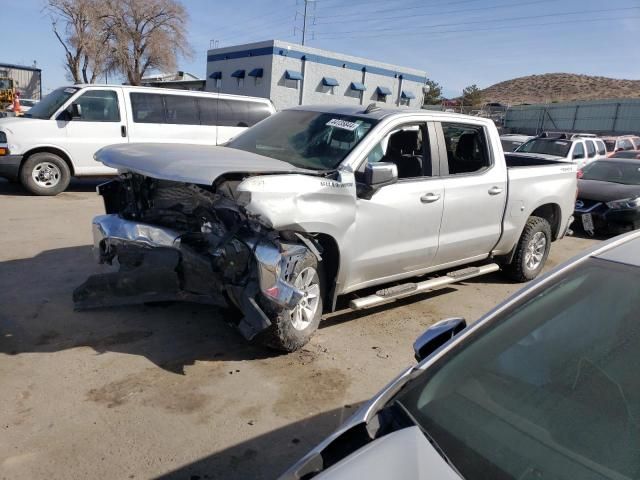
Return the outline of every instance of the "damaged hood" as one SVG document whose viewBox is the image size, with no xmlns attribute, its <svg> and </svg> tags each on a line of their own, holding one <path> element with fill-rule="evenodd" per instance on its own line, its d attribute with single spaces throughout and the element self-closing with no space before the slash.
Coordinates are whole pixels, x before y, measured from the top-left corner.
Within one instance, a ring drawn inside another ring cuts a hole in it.
<svg viewBox="0 0 640 480">
<path fill-rule="evenodd" d="M 226 147 L 183 144 L 149 143 L 132 143 L 107 146 L 97 151 L 94 158 L 105 165 L 123 171 L 132 172 L 158 179 L 206 185 L 210 185 L 220 176 L 227 173 L 298 173 L 317 174 L 317 172 L 299 168 L 285 162 L 245 151 Z"/>
</svg>

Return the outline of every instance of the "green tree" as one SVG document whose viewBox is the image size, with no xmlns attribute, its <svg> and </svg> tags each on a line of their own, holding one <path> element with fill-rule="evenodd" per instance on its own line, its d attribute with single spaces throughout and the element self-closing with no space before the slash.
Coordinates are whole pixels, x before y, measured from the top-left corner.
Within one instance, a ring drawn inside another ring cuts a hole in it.
<svg viewBox="0 0 640 480">
<path fill-rule="evenodd" d="M 439 105 L 442 101 L 442 87 L 436 82 L 428 78 L 425 83 L 425 87 L 424 101 L 424 105 Z"/>
<path fill-rule="evenodd" d="M 463 106 L 479 106 L 482 102 L 482 91 L 478 88 L 476 84 L 467 87 L 463 89 L 462 98 L 462 102 Z"/>
</svg>

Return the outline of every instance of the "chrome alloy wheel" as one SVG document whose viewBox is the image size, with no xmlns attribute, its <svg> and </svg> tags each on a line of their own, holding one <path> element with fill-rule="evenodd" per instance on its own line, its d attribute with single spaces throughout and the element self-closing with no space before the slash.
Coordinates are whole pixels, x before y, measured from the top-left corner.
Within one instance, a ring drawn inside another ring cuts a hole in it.
<svg viewBox="0 0 640 480">
<path fill-rule="evenodd" d="M 533 237 L 527 246 L 525 257 L 525 265 L 530 270 L 536 270 L 541 265 L 546 251 L 547 241 L 545 234 L 542 232 L 537 232 Z"/>
<path fill-rule="evenodd" d="M 307 267 L 299 273 L 294 282 L 293 285 L 303 293 L 303 296 L 299 303 L 291 310 L 291 322 L 294 328 L 300 331 L 306 329 L 313 321 L 317 313 L 319 307 L 320 293 L 320 286 L 318 272 L 313 267 Z"/>
<path fill-rule="evenodd" d="M 50 162 L 42 162 L 35 166 L 32 171 L 32 177 L 35 183 L 40 187 L 49 188 L 55 187 L 60 181 L 62 174 L 58 166 Z"/>
</svg>

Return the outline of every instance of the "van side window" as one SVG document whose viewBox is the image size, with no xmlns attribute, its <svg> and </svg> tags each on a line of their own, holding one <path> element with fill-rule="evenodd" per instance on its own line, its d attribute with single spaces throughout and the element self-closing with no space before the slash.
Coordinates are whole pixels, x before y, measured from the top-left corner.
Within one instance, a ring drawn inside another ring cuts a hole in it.
<svg viewBox="0 0 640 480">
<path fill-rule="evenodd" d="M 596 150 L 594 142 L 590 140 L 586 140 L 587 152 L 588 158 L 592 158 L 596 156 Z"/>
<path fill-rule="evenodd" d="M 218 99 L 218 126 L 243 127 L 248 127 L 249 125 L 248 111 L 246 102 L 227 99 Z"/>
<path fill-rule="evenodd" d="M 78 104 L 81 108 L 81 117 L 73 121 L 105 122 L 120 122 L 120 116 L 117 95 L 115 91 L 109 90 L 96 90 L 90 89 L 79 97 L 74 103 Z"/>
<path fill-rule="evenodd" d="M 132 92 L 130 95 L 134 123 L 165 123 L 165 112 L 163 99 L 163 95 L 159 94 L 143 93 Z"/>
<path fill-rule="evenodd" d="M 485 132 L 482 126 L 443 122 L 441 125 L 446 146 L 448 169 L 450 175 L 474 173 L 490 167 L 491 162 L 489 157 Z"/>
<path fill-rule="evenodd" d="M 217 121 L 217 117 L 218 99 L 208 98 L 197 97 L 197 103 L 199 108 L 200 114 L 200 121 L 202 125 L 215 126 Z"/>
<path fill-rule="evenodd" d="M 256 122 L 257 123 L 271 115 L 271 111 L 268 105 L 264 103 L 258 102 L 245 102 L 248 104 L 249 122 L 249 126 L 253 126 Z"/>
<path fill-rule="evenodd" d="M 195 99 L 193 96 L 173 95 L 164 95 L 166 114 L 166 123 L 172 124 L 193 125 L 200 125 L 200 121 Z"/>
</svg>

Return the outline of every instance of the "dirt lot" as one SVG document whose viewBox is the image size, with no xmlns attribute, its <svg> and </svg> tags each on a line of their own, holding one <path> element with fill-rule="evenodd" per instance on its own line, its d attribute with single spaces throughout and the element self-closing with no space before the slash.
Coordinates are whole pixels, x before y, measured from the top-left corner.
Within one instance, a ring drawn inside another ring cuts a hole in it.
<svg viewBox="0 0 640 480">
<path fill-rule="evenodd" d="M 55 198 L 25 197 L 19 187 L 0 181 L 0 479 L 136 478 L 195 479 L 273 478 L 335 427 L 362 401 L 371 396 L 412 360 L 411 342 L 432 323 L 447 316 L 461 315 L 472 321 L 520 286 L 505 282 L 498 274 L 364 313 L 347 312 L 329 317 L 306 349 L 290 355 L 276 355 L 248 345 L 225 323 L 224 312 L 208 307 L 188 304 L 130 307 L 78 313 L 72 310 L 71 290 L 99 269 L 92 258 L 90 220 L 103 209 L 94 191 L 96 181 L 76 182 L 69 191 Z M 548 266 L 555 265 L 596 242 L 590 239 L 568 238 L 554 245 Z"/>
</svg>

